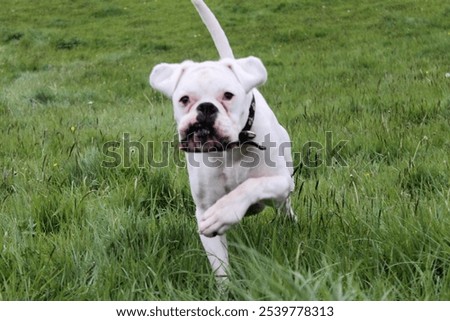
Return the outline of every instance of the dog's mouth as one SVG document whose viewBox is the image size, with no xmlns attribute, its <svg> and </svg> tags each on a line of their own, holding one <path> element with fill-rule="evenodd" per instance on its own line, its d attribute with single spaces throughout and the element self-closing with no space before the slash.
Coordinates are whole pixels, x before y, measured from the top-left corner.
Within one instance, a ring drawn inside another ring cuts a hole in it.
<svg viewBox="0 0 450 321">
<path fill-rule="evenodd" d="M 186 131 L 179 144 L 180 150 L 191 153 L 197 153 L 220 152 L 234 147 L 235 143 L 231 143 L 228 137 L 221 137 L 214 128 L 214 127 L 208 124 L 195 123 L 189 127 Z"/>
</svg>

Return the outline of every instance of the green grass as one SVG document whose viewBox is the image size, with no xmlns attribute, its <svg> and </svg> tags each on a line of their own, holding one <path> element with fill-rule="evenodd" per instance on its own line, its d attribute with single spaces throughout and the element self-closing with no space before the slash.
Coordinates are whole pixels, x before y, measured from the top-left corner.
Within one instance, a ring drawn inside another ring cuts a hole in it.
<svg viewBox="0 0 450 321">
<path fill-rule="evenodd" d="M 348 141 L 341 153 L 349 166 L 302 167 L 297 173 L 293 202 L 299 221 L 297 225 L 285 221 L 269 209 L 258 216 L 248 218 L 229 232 L 232 273 L 228 299 L 248 300 L 450 300 L 450 79 L 445 76 L 450 70 L 450 6 L 448 1 L 328 1 L 264 0 L 253 2 L 208 0 L 210 6 L 222 22 L 237 56 L 259 55 L 269 71 L 269 82 L 260 89 L 293 138 L 296 163 L 300 165 L 302 146 L 310 140 L 325 144 L 327 132 L 332 132 L 334 145 L 341 140 Z M 0 15 L 0 194 L 0 300 L 221 300 L 199 241 L 186 171 L 172 162 L 169 167 L 143 166 L 136 152 L 129 167 L 105 168 L 103 146 L 108 141 L 122 141 L 126 132 L 132 141 L 155 142 L 155 160 L 163 157 L 159 142 L 173 140 L 175 129 L 170 101 L 148 88 L 148 74 L 156 63 L 216 59 L 217 55 L 209 36 L 189 1 L 49 1 L 3 0 Z"/>
</svg>

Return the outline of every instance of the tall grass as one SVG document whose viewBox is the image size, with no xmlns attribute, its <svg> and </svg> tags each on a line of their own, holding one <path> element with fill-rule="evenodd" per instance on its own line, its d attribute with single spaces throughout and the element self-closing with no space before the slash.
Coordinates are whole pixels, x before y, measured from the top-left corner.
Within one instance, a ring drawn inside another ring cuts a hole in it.
<svg viewBox="0 0 450 321">
<path fill-rule="evenodd" d="M 228 233 L 232 268 L 228 294 L 219 293 L 200 243 L 186 173 L 171 148 L 168 167 L 151 166 L 150 161 L 164 159 L 164 142 L 172 142 L 175 132 L 170 102 L 149 88 L 147 78 L 152 66 L 159 62 L 216 59 L 214 45 L 189 1 L 56 1 L 2 1 L 0 39 L 0 300 L 212 300 L 217 299 L 256 300 L 450 300 L 450 163 L 450 86 L 448 53 L 450 49 L 450 5 L 445 1 L 267 1 L 250 2 L 208 0 L 209 5 L 221 20 L 237 56 L 261 56 L 269 72 L 269 82 L 260 89 L 291 136 L 295 154 L 297 187 L 292 196 L 299 223 L 287 222 L 270 209 L 257 216 L 247 218 Z M 346 164 L 324 162 L 327 150 L 307 150 L 308 141 L 327 145 L 327 132 L 332 132 L 332 145 L 346 141 L 341 153 Z M 106 142 L 117 142 L 120 158 L 130 157 L 128 166 L 107 167 L 104 147 Z M 123 150 L 126 137 L 147 147 L 143 150 Z M 154 142 L 150 152 L 147 142 Z"/>
</svg>

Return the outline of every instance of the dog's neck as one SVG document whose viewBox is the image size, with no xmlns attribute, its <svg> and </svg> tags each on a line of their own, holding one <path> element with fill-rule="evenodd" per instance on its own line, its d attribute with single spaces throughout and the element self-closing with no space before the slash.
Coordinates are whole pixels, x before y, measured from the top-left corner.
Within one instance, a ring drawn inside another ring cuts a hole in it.
<svg viewBox="0 0 450 321">
<path fill-rule="evenodd" d="M 252 131 L 251 130 L 254 120 L 255 116 L 255 110 L 256 104 L 255 97 L 256 96 L 252 95 L 252 100 L 249 109 L 249 113 L 246 124 L 245 125 L 239 134 L 239 138 L 238 145 L 241 146 L 245 144 L 248 144 L 258 148 L 258 149 L 262 150 L 266 150 L 266 147 L 258 144 L 252 140 L 256 137 L 256 134 Z"/>
</svg>

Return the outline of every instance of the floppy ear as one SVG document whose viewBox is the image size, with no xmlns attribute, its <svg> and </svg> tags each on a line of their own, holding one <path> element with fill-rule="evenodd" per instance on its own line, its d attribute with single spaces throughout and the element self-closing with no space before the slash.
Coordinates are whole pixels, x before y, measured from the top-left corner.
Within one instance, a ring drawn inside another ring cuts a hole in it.
<svg viewBox="0 0 450 321">
<path fill-rule="evenodd" d="M 242 85 L 247 93 L 252 89 L 261 85 L 267 80 L 267 72 L 263 64 L 260 59 L 252 56 L 248 57 L 239 59 L 224 59 L 220 61 L 225 63 L 235 74 L 239 81 Z"/>
<path fill-rule="evenodd" d="M 151 86 L 155 89 L 161 92 L 170 98 L 175 90 L 178 83 L 185 69 L 193 62 L 187 61 L 180 64 L 170 64 L 164 63 L 156 65 L 153 69 L 150 75 L 149 80 Z"/>
</svg>

